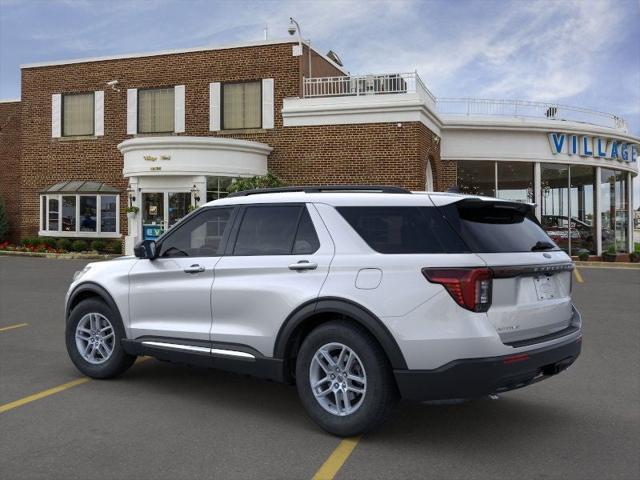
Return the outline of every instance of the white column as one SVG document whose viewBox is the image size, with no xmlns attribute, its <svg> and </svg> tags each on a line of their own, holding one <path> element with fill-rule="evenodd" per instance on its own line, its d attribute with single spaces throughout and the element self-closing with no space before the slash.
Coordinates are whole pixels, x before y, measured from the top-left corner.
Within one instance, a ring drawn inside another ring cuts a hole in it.
<svg viewBox="0 0 640 480">
<path fill-rule="evenodd" d="M 627 196 L 628 196 L 627 200 L 628 232 L 628 252 L 630 253 L 634 251 L 634 243 L 633 238 L 634 232 L 633 223 L 634 225 L 633 202 L 633 177 L 631 172 L 627 172 L 627 179 L 628 189 Z"/>
<path fill-rule="evenodd" d="M 542 220 L 542 198 L 541 175 L 541 167 L 540 162 L 534 162 L 534 199 L 536 203 L 535 212 L 536 216 L 540 222 Z"/>
<path fill-rule="evenodd" d="M 140 210 L 135 216 L 131 218 L 127 215 L 128 220 L 127 225 L 127 234 L 125 237 L 125 255 L 133 255 L 133 251 L 135 244 L 139 242 L 141 238 L 141 220 L 142 214 L 141 203 L 141 194 L 138 187 L 139 186 L 137 177 L 131 177 L 129 180 L 129 187 L 134 193 L 135 201 L 131 202 L 132 206 L 137 206 Z M 129 198 L 126 198 L 127 206 L 129 206 Z"/>
<path fill-rule="evenodd" d="M 594 188 L 595 215 L 596 237 L 596 254 L 601 257 L 602 254 L 602 232 L 601 209 L 600 185 L 601 179 L 601 167 L 596 167 L 596 178 Z"/>
</svg>

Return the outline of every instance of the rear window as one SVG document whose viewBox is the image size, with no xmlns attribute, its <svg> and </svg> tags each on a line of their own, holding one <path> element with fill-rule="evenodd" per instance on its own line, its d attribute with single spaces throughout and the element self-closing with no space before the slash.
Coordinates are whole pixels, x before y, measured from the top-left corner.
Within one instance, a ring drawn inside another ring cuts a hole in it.
<svg viewBox="0 0 640 480">
<path fill-rule="evenodd" d="M 469 251 L 460 238 L 447 223 L 443 218 L 441 213 L 434 207 L 337 207 L 338 211 L 372 249 L 380 253 L 389 254 L 463 253 Z"/>
<path fill-rule="evenodd" d="M 555 250 L 559 249 L 543 230 L 528 205 L 502 202 L 470 201 L 461 201 L 441 208 L 447 219 L 471 250 L 476 253 L 495 253 Z"/>
</svg>

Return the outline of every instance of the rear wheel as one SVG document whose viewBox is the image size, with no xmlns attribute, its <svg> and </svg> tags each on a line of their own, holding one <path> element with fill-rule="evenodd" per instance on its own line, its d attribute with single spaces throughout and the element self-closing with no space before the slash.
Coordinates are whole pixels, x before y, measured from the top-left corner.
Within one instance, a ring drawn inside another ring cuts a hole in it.
<svg viewBox="0 0 640 480">
<path fill-rule="evenodd" d="M 119 315 L 110 308 L 101 300 L 92 298 L 81 302 L 72 310 L 66 330 L 66 344 L 68 353 L 73 363 L 83 374 L 95 378 L 112 378 L 126 371 L 134 362 L 136 357 L 126 353 L 122 347 L 121 341 L 126 335 Z"/>
<path fill-rule="evenodd" d="M 332 321 L 316 328 L 305 339 L 298 354 L 296 366 L 296 377 L 297 387 L 302 403 L 313 420 L 330 433 L 341 436 L 357 435 L 374 428 L 384 421 L 397 399 L 397 391 L 390 366 L 383 350 L 372 336 L 360 326 L 342 321 Z"/>
</svg>

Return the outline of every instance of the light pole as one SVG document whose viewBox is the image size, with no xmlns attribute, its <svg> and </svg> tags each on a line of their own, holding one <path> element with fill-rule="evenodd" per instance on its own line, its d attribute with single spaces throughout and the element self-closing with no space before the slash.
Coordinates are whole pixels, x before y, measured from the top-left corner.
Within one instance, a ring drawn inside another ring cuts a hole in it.
<svg viewBox="0 0 640 480">
<path fill-rule="evenodd" d="M 292 17 L 290 17 L 290 24 L 288 28 L 288 31 L 291 36 L 295 35 L 297 32 L 298 40 L 298 54 L 294 53 L 294 56 L 301 56 L 303 53 L 303 40 L 301 34 L 301 30 L 298 22 Z M 310 38 L 307 42 L 308 50 L 308 76 L 312 78 L 311 61 L 311 49 L 310 47 L 311 41 Z"/>
</svg>

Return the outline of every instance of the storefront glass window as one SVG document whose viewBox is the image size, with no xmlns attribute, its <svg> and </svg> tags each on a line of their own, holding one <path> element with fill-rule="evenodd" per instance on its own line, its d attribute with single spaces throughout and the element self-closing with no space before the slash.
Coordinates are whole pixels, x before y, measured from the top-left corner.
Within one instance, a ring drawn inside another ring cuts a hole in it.
<svg viewBox="0 0 640 480">
<path fill-rule="evenodd" d="M 164 230 L 164 193 L 142 193 L 142 209 L 143 235 L 144 239 L 152 239 L 154 240 L 161 235 Z"/>
<path fill-rule="evenodd" d="M 573 255 L 578 254 L 581 250 L 586 250 L 593 254 L 596 254 L 596 238 L 594 194 L 595 174 L 595 168 L 589 166 L 571 165 L 570 170 L 571 188 L 570 192 L 571 228 L 571 250 Z"/>
<path fill-rule="evenodd" d="M 62 196 L 62 231 L 76 231 L 76 196 Z"/>
<path fill-rule="evenodd" d="M 117 208 L 117 196 L 110 196 L 104 195 L 100 197 L 101 203 L 101 232 L 116 232 Z"/>
<path fill-rule="evenodd" d="M 546 232 L 553 241 L 561 248 L 569 253 L 569 197 L 568 193 L 569 171 L 569 165 L 547 164 L 541 164 L 541 210 L 542 214 L 541 223 Z"/>
<path fill-rule="evenodd" d="M 169 229 L 189 212 L 189 208 L 191 204 L 191 194 L 182 192 L 168 193 L 168 209 Z"/>
<path fill-rule="evenodd" d="M 601 169 L 600 190 L 602 233 L 602 248 L 604 253 L 612 247 L 618 252 L 628 252 L 628 237 L 629 207 L 627 202 L 628 196 L 628 189 L 627 174 L 624 172 L 606 169 Z"/>
<path fill-rule="evenodd" d="M 80 196 L 80 231 L 91 232 L 95 232 L 97 224 L 97 211 L 96 196 Z"/>
<path fill-rule="evenodd" d="M 525 202 L 534 203 L 534 170 L 533 163 L 527 162 L 497 162 L 498 178 L 498 186 L 497 197 L 502 199 L 519 202 Z"/>
<path fill-rule="evenodd" d="M 49 201 L 48 210 L 48 230 L 52 230 L 56 231 L 59 229 L 59 225 L 58 221 L 59 217 L 59 201 L 57 197 L 53 198 L 50 197 L 48 203 Z"/>
<path fill-rule="evenodd" d="M 457 161 L 457 181 L 458 189 L 460 193 L 495 197 L 495 162 L 489 161 Z"/>
<path fill-rule="evenodd" d="M 225 198 L 228 194 L 227 190 L 228 186 L 232 183 L 232 177 L 221 177 L 211 176 L 207 178 L 207 191 L 206 200 L 207 202 L 221 198 Z"/>
</svg>

